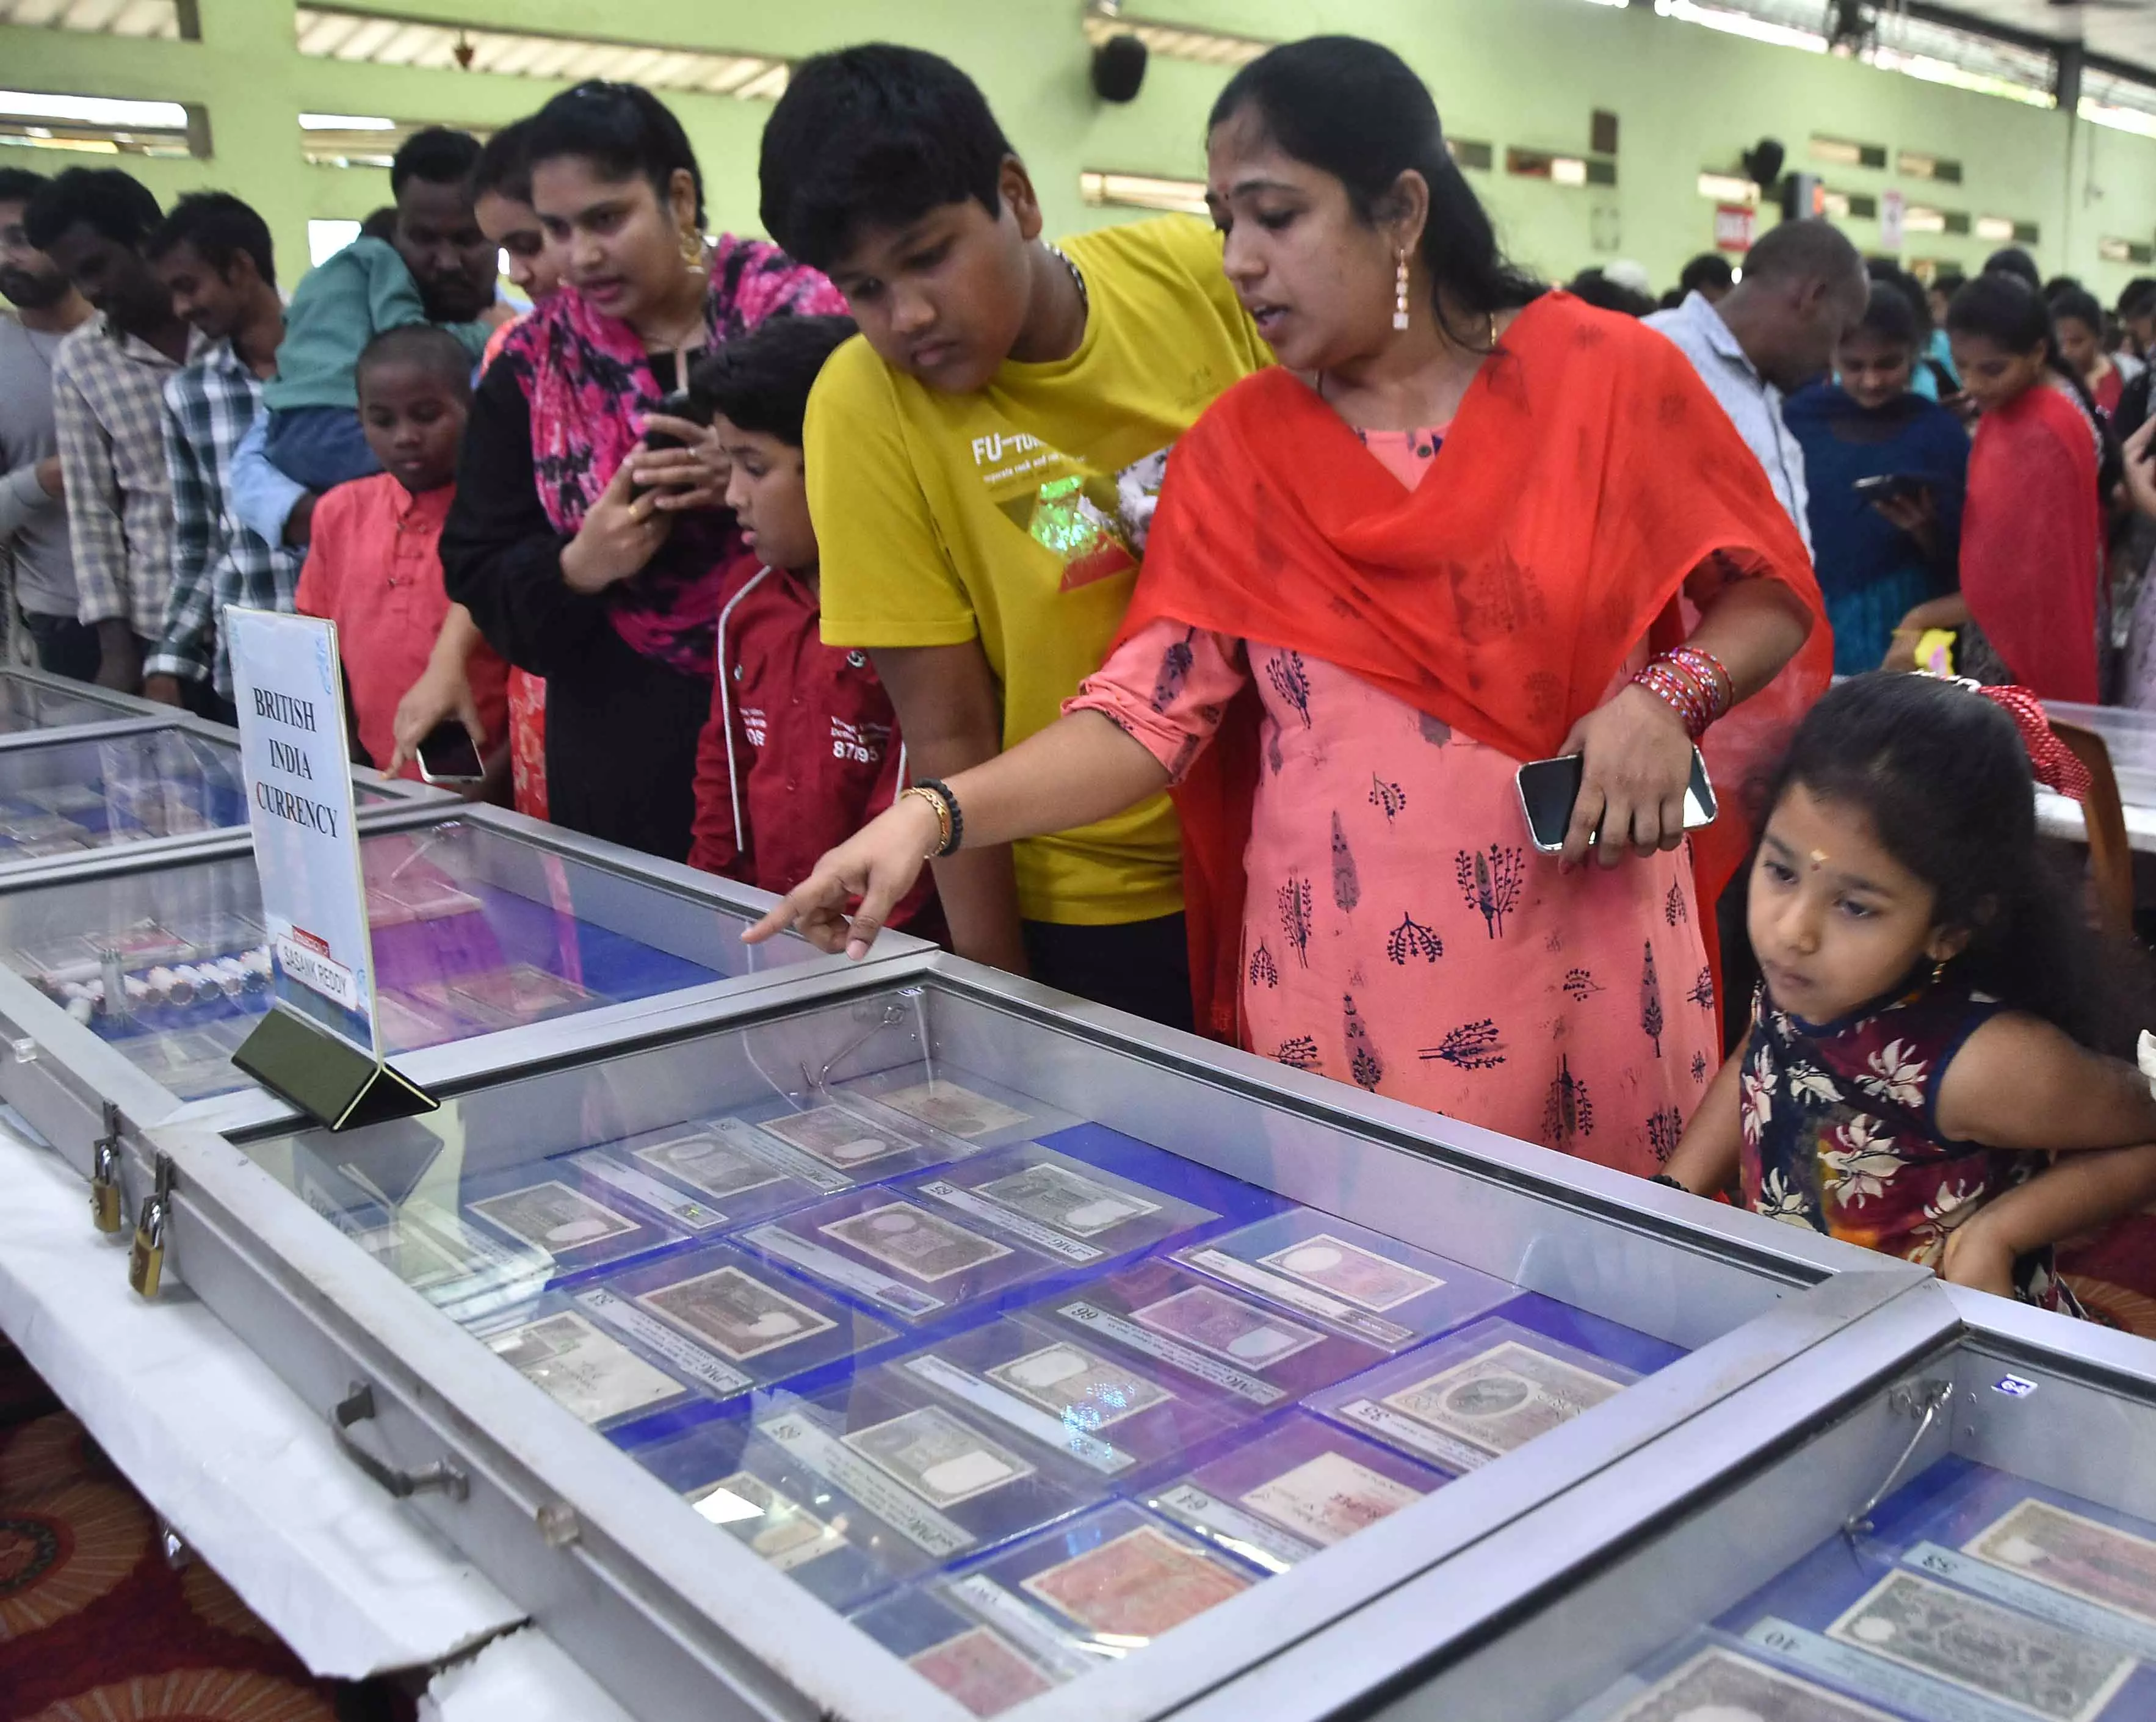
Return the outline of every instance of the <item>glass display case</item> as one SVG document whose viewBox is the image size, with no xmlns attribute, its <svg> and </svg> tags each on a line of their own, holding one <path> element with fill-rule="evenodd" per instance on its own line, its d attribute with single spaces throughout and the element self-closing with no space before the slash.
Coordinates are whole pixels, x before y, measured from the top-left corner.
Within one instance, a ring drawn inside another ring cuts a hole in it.
<svg viewBox="0 0 2156 1722">
<path fill-rule="evenodd" d="M 171 707 L 25 667 L 0 668 L 0 752 L 20 744 L 24 741 L 61 730 L 171 722 L 177 716 Z"/>
<path fill-rule="evenodd" d="M 1812 1363 L 1732 1395 L 1664 1446 L 1653 1466 L 1624 1459 L 1563 1504 L 1509 1525 L 1463 1561 L 1451 1586 L 1408 1586 L 1322 1658 L 1298 1648 L 1270 1671 L 1275 1679 L 1313 1681 L 1321 1702 L 1371 1715 L 1541 1722 L 1681 1722 L 1760 1718 L 1781 1722 L 2138 1722 L 2156 1714 L 2156 1351 L 2143 1339 L 1936 1283 L 1856 1322 Z M 1213 1694 L 1194 1716 L 1246 1715 L 1262 1689 L 1247 1683 Z"/>
<path fill-rule="evenodd" d="M 457 1084 L 436 1114 L 336 1134 L 282 1128 L 152 1131 L 131 1166 L 138 1188 L 161 1155 L 175 1194 L 167 1264 L 340 1427 L 352 1458 L 455 1541 L 634 1713 L 654 1722 L 690 1715 L 1147 1716 L 1179 1712 L 1270 1656 L 1326 1640 L 1409 1582 L 1435 1581 L 1504 1527 L 1676 1438 L 1733 1393 L 1761 1391 L 1928 1284 L 1921 1270 L 1501 1139 L 937 955 L 790 981 L 726 1023 L 677 1021 L 662 1041 Z M 1325 1714 L 1282 1688 L 1244 1714 Z"/>
<path fill-rule="evenodd" d="M 146 846 L 153 853 L 191 846 L 207 835 L 245 830 L 249 821 L 238 740 L 233 732 L 182 720 L 78 733 L 64 732 L 20 738 L 21 745 L 0 752 L 0 876 L 57 871 L 69 861 L 115 848 Z M 370 772 L 355 772 L 355 806 L 361 814 L 416 799 Z M 413 784 L 422 799 L 441 800 L 436 793 Z"/>
<path fill-rule="evenodd" d="M 793 937 L 752 948 L 739 939 L 768 899 L 719 879 L 644 860 L 493 809 L 388 809 L 362 825 L 360 846 L 373 941 L 378 1026 L 398 1067 L 423 1086 L 532 1055 L 571 1019 L 601 1039 L 619 1036 L 655 1007 L 751 993 L 804 964 L 844 968 Z M 0 1025 L 13 1052 L 0 1061 L 0 1094 L 86 1169 L 91 1142 L 105 1134 L 105 1103 L 136 1124 L 154 1122 L 186 1107 L 239 1117 L 288 1115 L 229 1062 L 268 1005 L 270 962 L 251 845 L 244 836 L 175 857 L 151 857 L 140 846 L 52 875 L 0 884 Z"/>
</svg>

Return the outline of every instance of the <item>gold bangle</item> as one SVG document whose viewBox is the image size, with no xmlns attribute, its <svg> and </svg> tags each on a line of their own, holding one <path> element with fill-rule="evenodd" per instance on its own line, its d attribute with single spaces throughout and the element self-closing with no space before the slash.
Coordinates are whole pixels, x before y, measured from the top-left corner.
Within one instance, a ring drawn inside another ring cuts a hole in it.
<svg viewBox="0 0 2156 1722">
<path fill-rule="evenodd" d="M 937 843 L 923 856 L 923 860 L 933 860 L 948 849 L 952 833 L 952 815 L 948 802 L 934 790 L 921 785 L 912 785 L 903 791 L 900 799 L 918 799 L 931 807 L 937 820 L 938 832 Z"/>
</svg>

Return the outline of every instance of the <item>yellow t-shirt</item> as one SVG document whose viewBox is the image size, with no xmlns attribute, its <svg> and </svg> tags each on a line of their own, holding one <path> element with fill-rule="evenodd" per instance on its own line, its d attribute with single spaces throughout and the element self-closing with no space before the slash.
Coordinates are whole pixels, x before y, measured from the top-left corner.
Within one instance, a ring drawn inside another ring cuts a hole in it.
<svg viewBox="0 0 2156 1722">
<path fill-rule="evenodd" d="M 875 648 L 953 645 L 978 636 L 1001 691 L 1005 748 L 1044 728 L 1104 658 L 1126 612 L 1168 449 L 1220 392 L 1270 358 L 1222 273 L 1220 239 L 1202 221 L 1176 216 L 1075 236 L 1064 248 L 1086 281 L 1090 313 L 1078 352 L 1050 364 L 1006 362 L 987 388 L 968 395 L 947 395 L 885 365 L 860 337 L 832 355 L 814 388 L 804 429 L 808 496 L 819 547 L 823 639 L 829 645 Z M 1173 810 L 1163 795 L 1095 825 L 1018 844 L 1014 860 L 1021 913 L 1029 919 L 1072 924 L 1119 924 L 1173 913 L 1182 907 L 1179 838 Z"/>
</svg>

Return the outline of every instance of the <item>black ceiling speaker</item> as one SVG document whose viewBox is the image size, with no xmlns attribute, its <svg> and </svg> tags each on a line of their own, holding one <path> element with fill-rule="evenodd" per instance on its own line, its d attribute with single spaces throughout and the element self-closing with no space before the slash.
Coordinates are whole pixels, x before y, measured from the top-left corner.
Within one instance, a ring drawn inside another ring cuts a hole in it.
<svg viewBox="0 0 2156 1722">
<path fill-rule="evenodd" d="M 1744 152 L 1740 160 L 1748 177 L 1765 191 L 1770 191 L 1779 177 L 1786 159 L 1785 147 L 1776 139 L 1763 137 L 1753 150 Z"/>
<path fill-rule="evenodd" d="M 1140 93 L 1149 53 L 1143 41 L 1132 33 L 1116 34 L 1096 47 L 1092 56 L 1091 80 L 1095 91 L 1103 100 L 1118 104 L 1129 103 Z"/>
</svg>

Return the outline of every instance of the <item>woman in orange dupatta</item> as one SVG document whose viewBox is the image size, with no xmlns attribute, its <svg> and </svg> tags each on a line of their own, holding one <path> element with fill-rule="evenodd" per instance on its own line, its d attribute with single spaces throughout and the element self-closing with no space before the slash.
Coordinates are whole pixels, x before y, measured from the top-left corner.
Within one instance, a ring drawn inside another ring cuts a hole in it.
<svg viewBox="0 0 2156 1722">
<path fill-rule="evenodd" d="M 1676 347 L 1633 321 L 1542 290 L 1502 263 L 1486 216 L 1449 158 L 1427 91 L 1396 56 L 1372 43 L 1330 37 L 1276 49 L 1236 75 L 1214 109 L 1209 142 L 1210 192 L 1230 277 L 1281 363 L 1223 394 L 1173 452 L 1122 641 L 1057 723 L 998 758 L 916 793 L 824 860 L 757 932 L 795 923 L 825 948 L 862 951 L 928 852 L 1069 826 L 1177 784 L 1199 1022 L 1263 1054 L 1478 1124 L 1645 1174 L 1668 1156 L 1720 1053 L 1701 912 L 1744 848 L 1727 815 L 1698 891 L 1682 847 L 1681 799 L 1691 745 L 1678 708 L 1725 674 L 1746 706 L 1710 738 L 1735 743 L 1806 705 L 1827 682 L 1831 650 L 1804 552 L 1750 453 Z M 1585 780 L 1563 862 L 1532 849 L 1513 780 L 1520 762 L 1583 752 Z M 1635 686 L 1652 644 L 1678 647 L 1683 599 L 1697 603 L 1693 681 L 1671 666 Z"/>
</svg>

